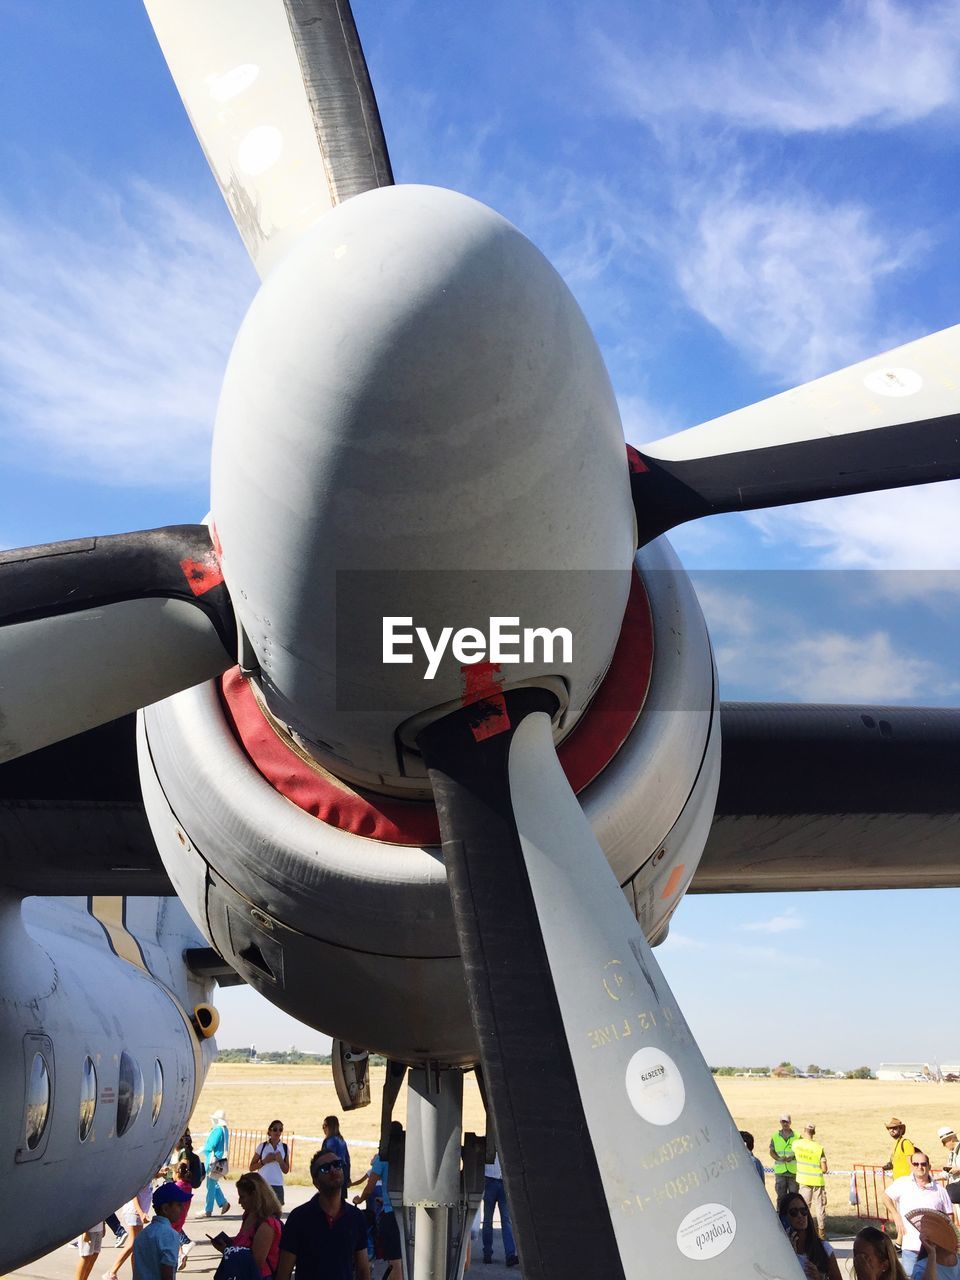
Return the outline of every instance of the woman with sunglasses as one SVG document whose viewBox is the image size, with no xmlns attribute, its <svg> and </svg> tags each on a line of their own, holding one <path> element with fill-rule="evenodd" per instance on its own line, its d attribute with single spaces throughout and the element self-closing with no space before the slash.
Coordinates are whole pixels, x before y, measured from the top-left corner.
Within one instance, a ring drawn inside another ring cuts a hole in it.
<svg viewBox="0 0 960 1280">
<path fill-rule="evenodd" d="M 268 1139 L 257 1146 L 249 1166 L 249 1172 L 258 1173 L 270 1187 L 280 1205 L 284 1205 L 284 1175 L 290 1172 L 289 1150 L 286 1144 L 282 1141 L 283 1125 L 279 1120 L 273 1120 L 268 1127 Z"/>
<path fill-rule="evenodd" d="M 821 1239 L 806 1203 L 799 1193 L 794 1192 L 781 1196 L 777 1209 L 780 1220 L 796 1253 L 807 1280 L 843 1280 L 832 1246 L 828 1242 Z"/>
<path fill-rule="evenodd" d="M 226 1248 L 231 1246 L 250 1249 L 255 1264 L 264 1280 L 273 1277 L 278 1265 L 281 1239 L 280 1206 L 272 1190 L 260 1176 L 247 1172 L 238 1177 L 236 1188 L 243 1216 L 239 1232 L 232 1239 L 224 1235 L 208 1238 L 218 1252 L 223 1253 Z"/>
</svg>

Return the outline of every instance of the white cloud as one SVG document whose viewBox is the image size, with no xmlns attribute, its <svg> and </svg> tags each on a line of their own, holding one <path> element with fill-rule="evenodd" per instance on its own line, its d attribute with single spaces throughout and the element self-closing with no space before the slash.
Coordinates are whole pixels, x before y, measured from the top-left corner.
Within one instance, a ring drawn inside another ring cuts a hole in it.
<svg viewBox="0 0 960 1280">
<path fill-rule="evenodd" d="M 960 684 L 936 662 L 912 652 L 894 641 L 888 631 L 876 626 L 853 630 L 812 626 L 802 612 L 752 599 L 740 589 L 726 589 L 719 580 L 706 579 L 695 584 L 712 636 L 721 685 L 762 692 L 762 696 L 807 702 L 880 702 L 938 700 L 957 695 Z"/>
<path fill-rule="evenodd" d="M 889 343 L 876 329 L 876 294 L 879 281 L 907 264 L 920 244 L 918 237 L 896 246 L 875 227 L 867 210 L 854 204 L 829 206 L 800 191 L 778 197 L 751 197 L 740 190 L 737 181 L 728 179 L 727 190 L 700 202 L 687 196 L 685 203 L 697 210 L 692 223 L 675 239 L 673 250 L 678 282 L 689 305 L 761 369 L 785 384 L 798 384 L 867 356 Z"/>
<path fill-rule="evenodd" d="M 883 129 L 914 122 L 956 102 L 960 62 L 960 12 L 952 2 L 899 4 L 892 0 L 848 0 L 838 6 L 816 8 L 781 5 L 754 6 L 721 18 L 692 6 L 687 15 L 687 39 L 677 39 L 676 23 L 670 23 L 671 48 L 639 35 L 624 45 L 598 36 L 601 57 L 597 78 L 611 89 L 625 112 L 657 126 L 677 115 L 711 117 L 745 129 L 776 131 L 785 134 L 857 127 Z"/>
<path fill-rule="evenodd" d="M 238 240 L 224 223 L 199 216 L 178 200 L 136 181 L 121 191 L 90 187 L 74 225 L 0 209 L 0 434 L 32 467 L 92 476 L 111 483 L 167 484 L 204 477 L 209 461 L 209 441 L 221 379 L 233 337 L 257 282 Z"/>
<path fill-rule="evenodd" d="M 681 429 L 685 425 L 678 413 L 657 405 L 643 396 L 636 394 L 620 394 L 618 400 L 625 437 L 628 442 L 637 445 L 657 439 Z"/>
<path fill-rule="evenodd" d="M 795 950 L 783 950 L 773 947 L 738 943 L 732 945 L 729 950 L 730 955 L 737 959 L 757 964 L 770 965 L 778 967 L 795 967 L 798 962 L 798 956 L 802 949 L 797 943 Z M 824 964 L 820 957 L 804 955 L 804 966 L 819 968 Z"/>
<path fill-rule="evenodd" d="M 666 938 L 657 948 L 658 953 L 666 951 L 703 950 L 707 947 L 704 941 L 677 932 L 671 929 Z"/>
<path fill-rule="evenodd" d="M 940 683 L 940 673 L 935 663 L 899 651 L 885 632 L 878 631 L 867 635 L 823 632 L 797 639 L 783 656 L 785 664 L 780 687 L 805 701 L 859 701 L 912 699 Z"/>
<path fill-rule="evenodd" d="M 775 934 L 802 929 L 805 925 L 805 921 L 796 915 L 792 908 L 784 913 L 774 916 L 766 920 L 742 924 L 740 927 L 742 931 Z"/>
<path fill-rule="evenodd" d="M 818 565 L 834 568 L 960 570 L 960 481 L 854 496 L 753 513 L 746 517 L 770 543 L 804 547 L 816 553 Z"/>
</svg>

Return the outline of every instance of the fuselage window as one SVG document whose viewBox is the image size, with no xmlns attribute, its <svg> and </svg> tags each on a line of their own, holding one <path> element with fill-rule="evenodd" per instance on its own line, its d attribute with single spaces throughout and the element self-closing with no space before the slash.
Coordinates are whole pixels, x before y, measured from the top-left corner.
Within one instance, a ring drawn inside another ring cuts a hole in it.
<svg viewBox="0 0 960 1280">
<path fill-rule="evenodd" d="M 144 1093 L 143 1076 L 139 1065 L 131 1055 L 123 1051 L 120 1059 L 117 1104 L 117 1135 L 121 1136 L 129 1129 L 136 1119 L 142 1106 Z"/>
<path fill-rule="evenodd" d="M 35 1053 L 32 1063 L 27 1093 L 26 1118 L 26 1145 L 29 1150 L 35 1150 L 41 1141 L 49 1118 L 51 1090 L 49 1072 L 43 1054 Z"/>
<path fill-rule="evenodd" d="M 162 1066 L 159 1060 L 155 1060 L 154 1069 L 152 1111 L 152 1124 L 156 1126 L 160 1113 L 162 1104 L 163 1092 L 163 1073 Z"/>
<path fill-rule="evenodd" d="M 97 1075 L 94 1063 L 88 1055 L 83 1062 L 80 1097 L 79 1138 L 81 1142 L 85 1141 L 91 1132 L 97 1104 Z"/>
</svg>

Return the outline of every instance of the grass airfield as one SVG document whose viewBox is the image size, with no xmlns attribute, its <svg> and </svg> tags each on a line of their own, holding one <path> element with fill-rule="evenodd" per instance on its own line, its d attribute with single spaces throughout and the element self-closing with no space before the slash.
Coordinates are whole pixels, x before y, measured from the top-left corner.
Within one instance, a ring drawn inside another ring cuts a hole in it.
<svg viewBox="0 0 960 1280">
<path fill-rule="evenodd" d="M 756 1138 L 756 1154 L 769 1166 L 767 1145 L 782 1112 L 791 1114 L 795 1131 L 812 1122 L 825 1149 L 831 1171 L 850 1170 L 854 1163 L 884 1164 L 893 1146 L 884 1128 L 891 1115 L 903 1119 L 912 1142 L 930 1154 L 935 1171 L 943 1164 L 943 1148 L 936 1136 L 938 1127 L 960 1125 L 960 1085 L 848 1080 L 781 1080 L 758 1078 L 717 1077 L 718 1086 L 739 1128 L 751 1131 Z M 351 1159 L 359 1177 L 367 1149 L 357 1144 L 378 1142 L 384 1069 L 371 1068 L 372 1100 L 371 1106 L 344 1114 L 338 1103 L 329 1066 L 213 1064 L 190 1125 L 196 1134 L 208 1130 L 211 1111 L 224 1107 L 232 1130 L 265 1130 L 271 1119 L 282 1119 L 287 1134 L 321 1136 L 324 1115 L 339 1114 L 344 1138 L 358 1147 Z M 464 1081 L 464 1130 L 481 1134 L 485 1128 L 484 1113 L 474 1075 L 468 1074 Z M 828 1206 L 831 1217 L 846 1218 L 842 1229 L 849 1228 L 849 1176 L 827 1178 Z M 294 1167 L 290 1182 L 306 1182 L 306 1164 L 319 1142 L 297 1141 L 294 1145 Z M 405 1122 L 406 1089 L 404 1085 L 393 1116 Z M 767 1187 L 772 1196 L 773 1178 L 768 1174 Z"/>
</svg>

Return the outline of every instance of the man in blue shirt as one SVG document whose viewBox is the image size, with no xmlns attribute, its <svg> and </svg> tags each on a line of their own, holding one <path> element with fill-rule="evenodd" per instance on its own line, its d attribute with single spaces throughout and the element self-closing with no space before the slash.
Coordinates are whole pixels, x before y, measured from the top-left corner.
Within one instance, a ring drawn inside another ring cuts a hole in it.
<svg viewBox="0 0 960 1280">
<path fill-rule="evenodd" d="M 153 1193 L 152 1203 L 156 1217 L 137 1235 L 133 1248 L 133 1267 L 136 1280 L 173 1280 L 177 1265 L 180 1242 L 179 1232 L 172 1227 L 172 1221 L 180 1217 L 184 1203 L 189 1203 L 191 1196 L 173 1182 L 165 1182 Z"/>
<path fill-rule="evenodd" d="M 750 1155 L 762 1184 L 765 1186 L 765 1172 L 763 1164 L 754 1154 L 754 1137 L 749 1131 L 739 1131 L 740 1136 L 744 1143 Z"/>
<path fill-rule="evenodd" d="M 305 1204 L 292 1210 L 283 1228 L 275 1280 L 289 1280 L 296 1265 L 297 1280 L 365 1280 L 370 1280 L 366 1222 L 360 1210 L 343 1200 L 344 1169 L 341 1158 L 333 1151 L 322 1150 L 315 1153 L 310 1164 L 311 1177 L 318 1194 Z"/>
</svg>

